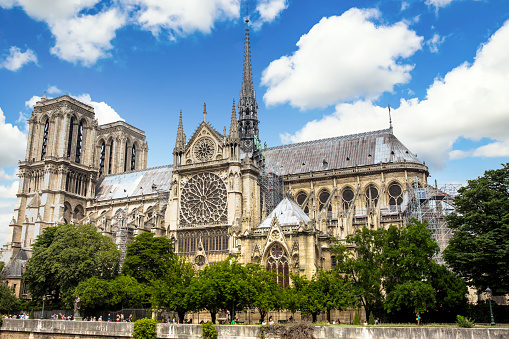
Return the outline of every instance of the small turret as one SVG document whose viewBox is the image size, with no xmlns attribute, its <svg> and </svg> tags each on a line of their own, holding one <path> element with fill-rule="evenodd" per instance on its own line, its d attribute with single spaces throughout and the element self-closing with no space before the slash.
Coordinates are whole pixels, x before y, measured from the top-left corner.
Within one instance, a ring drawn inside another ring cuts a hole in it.
<svg viewBox="0 0 509 339">
<path fill-rule="evenodd" d="M 180 111 L 180 114 L 178 127 L 176 140 L 174 149 L 173 153 L 174 157 L 174 165 L 176 166 L 180 166 L 182 154 L 183 152 L 186 144 L 185 135 L 183 131 L 182 115 L 182 111 Z"/>
</svg>

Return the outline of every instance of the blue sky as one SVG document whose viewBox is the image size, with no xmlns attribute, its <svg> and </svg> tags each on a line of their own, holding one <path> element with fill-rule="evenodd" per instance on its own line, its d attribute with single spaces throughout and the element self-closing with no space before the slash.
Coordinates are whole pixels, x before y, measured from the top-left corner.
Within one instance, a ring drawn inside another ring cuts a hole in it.
<svg viewBox="0 0 509 339">
<path fill-rule="evenodd" d="M 249 2 L 250 34 L 254 85 L 259 106 L 260 138 L 270 146 L 387 128 L 390 103 L 395 135 L 431 168 L 429 182 L 464 183 L 509 160 L 509 2 L 505 0 L 386 0 L 382 1 L 338 0 L 259 0 Z M 220 131 L 229 124 L 232 102 L 238 100 L 242 76 L 246 4 L 237 0 L 110 0 L 0 0 L 0 242 L 4 243 L 15 202 L 17 161 L 24 158 L 26 143 L 26 119 L 30 116 L 33 105 L 45 91 L 50 98 L 67 93 L 93 106 L 100 124 L 121 119 L 145 131 L 149 146 L 148 167 L 171 164 L 179 113 L 182 109 L 185 134 L 190 137 L 202 119 L 203 103 L 207 104 L 207 120 Z"/>
</svg>

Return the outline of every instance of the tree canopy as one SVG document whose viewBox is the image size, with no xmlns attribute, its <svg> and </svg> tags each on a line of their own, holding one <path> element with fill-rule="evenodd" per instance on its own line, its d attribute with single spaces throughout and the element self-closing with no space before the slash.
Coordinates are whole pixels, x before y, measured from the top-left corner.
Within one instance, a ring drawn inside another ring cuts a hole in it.
<svg viewBox="0 0 509 339">
<path fill-rule="evenodd" d="M 54 301 L 63 300 L 67 306 L 72 305 L 74 298 L 74 289 L 80 282 L 92 277 L 111 279 L 118 275 L 119 267 L 120 253 L 112 239 L 97 232 L 95 226 L 89 225 L 63 225 L 46 228 L 37 238 L 33 246 L 33 253 L 24 276 L 28 289 L 33 299 L 40 299 L 44 295 L 52 295 Z"/>
<path fill-rule="evenodd" d="M 443 254 L 445 261 L 458 275 L 466 279 L 468 283 L 479 291 L 484 291 L 488 286 L 496 294 L 509 293 L 509 233 L 509 162 L 499 169 L 486 171 L 482 177 L 468 181 L 468 185 L 457 190 L 459 194 L 454 200 L 456 212 L 447 217 L 448 226 L 453 230 L 453 235 Z"/>
<path fill-rule="evenodd" d="M 367 314 L 379 313 L 384 309 L 387 313 L 408 315 L 417 312 L 455 307 L 461 305 L 465 302 L 466 286 L 463 280 L 432 260 L 433 255 L 438 251 L 438 245 L 431 237 L 431 231 L 426 228 L 426 224 L 413 220 L 401 229 L 392 225 L 387 229 L 372 230 L 365 228 L 348 237 L 346 242 L 355 246 L 351 250 L 341 243 L 334 247 L 339 264 L 335 267 L 340 273 L 345 273 L 353 286 L 352 290 L 359 298 Z"/>
<path fill-rule="evenodd" d="M 153 280 L 159 279 L 165 277 L 171 264 L 175 259 L 174 250 L 172 240 L 165 237 L 157 237 L 152 233 L 142 233 L 132 239 L 131 243 L 127 247 L 126 257 L 122 267 L 122 274 L 134 277 L 139 283 L 148 283 Z"/>
</svg>

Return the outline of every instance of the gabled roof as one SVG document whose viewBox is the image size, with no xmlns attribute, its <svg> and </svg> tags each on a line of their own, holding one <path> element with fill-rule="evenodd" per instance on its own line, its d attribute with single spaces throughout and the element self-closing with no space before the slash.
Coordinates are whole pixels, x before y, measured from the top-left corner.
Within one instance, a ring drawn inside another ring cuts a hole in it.
<svg viewBox="0 0 509 339">
<path fill-rule="evenodd" d="M 21 277 L 24 272 L 25 265 L 27 261 L 31 256 L 31 252 L 22 248 L 11 261 L 8 266 L 7 266 L 2 270 L 1 274 L 7 278 Z"/>
<path fill-rule="evenodd" d="M 222 141 L 224 136 L 215 129 L 211 124 L 206 121 L 202 121 L 198 127 L 197 127 L 189 141 L 186 143 L 185 148 L 186 150 L 193 144 L 194 140 L 198 138 L 200 134 L 199 135 L 199 130 L 200 132 L 202 128 L 207 128 L 213 135 L 217 140 L 221 142 Z"/>
<path fill-rule="evenodd" d="M 399 163 L 406 162 L 422 164 L 420 160 L 413 154 L 392 134 L 390 129 L 376 131 L 317 140 L 269 148 L 265 150 L 265 159 L 268 166 L 282 175 L 296 174 L 319 171 L 371 165 L 382 163 Z"/>
<path fill-rule="evenodd" d="M 118 174 L 104 176 L 99 182 L 96 188 L 96 195 L 97 201 L 102 201 L 112 199 L 122 199 L 122 198 L 153 194 L 160 190 L 167 191 L 171 188 L 172 166 L 169 165 Z"/>
<path fill-rule="evenodd" d="M 292 200 L 287 197 L 285 197 L 274 209 L 262 223 L 258 226 L 259 228 L 270 227 L 272 223 L 273 218 L 276 217 L 280 226 L 294 226 L 299 225 L 302 220 L 306 224 L 311 220 L 295 201 Z"/>
</svg>

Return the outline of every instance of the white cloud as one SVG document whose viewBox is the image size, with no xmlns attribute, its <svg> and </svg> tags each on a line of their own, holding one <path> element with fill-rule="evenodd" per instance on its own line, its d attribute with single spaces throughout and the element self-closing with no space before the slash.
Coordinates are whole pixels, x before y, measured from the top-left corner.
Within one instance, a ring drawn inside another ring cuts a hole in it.
<svg viewBox="0 0 509 339">
<path fill-rule="evenodd" d="M 443 79 L 436 79 L 428 89 L 426 98 L 420 101 L 416 98 L 408 100 L 402 99 L 399 108 L 391 111 L 394 124 L 395 135 L 432 168 L 438 169 L 443 168 L 445 161 L 468 156 L 481 157 L 490 157 L 509 156 L 509 98 L 507 91 L 509 84 L 509 20 L 478 50 L 474 64 L 465 63 L 447 73 Z M 384 128 L 388 125 L 386 109 L 367 101 L 358 101 L 352 104 L 337 105 L 335 113 L 309 123 L 293 135 L 283 135 L 282 140 L 288 142 L 296 142 L 334 135 L 359 132 L 368 130 Z M 453 144 L 460 137 L 476 141 L 486 137 L 495 140 L 489 144 L 470 150 L 453 150 Z"/>
<path fill-rule="evenodd" d="M 74 63 L 80 62 L 85 66 L 90 66 L 96 63 L 99 59 L 112 56 L 107 52 L 113 48 L 111 41 L 116 36 L 116 30 L 124 26 L 126 19 L 125 15 L 115 7 L 106 11 L 93 15 L 83 15 L 58 21 L 51 25 L 51 30 L 56 40 L 55 46 L 50 49 L 51 53 L 64 60 Z"/>
<path fill-rule="evenodd" d="M 98 102 L 92 101 L 91 96 L 85 93 L 78 96 L 73 96 L 78 100 L 93 107 L 94 109 L 95 115 L 100 125 L 112 122 L 119 121 L 124 121 L 114 109 L 110 106 L 104 102 Z"/>
<path fill-rule="evenodd" d="M 455 0 L 426 0 L 426 4 L 429 6 L 435 6 L 436 9 L 445 7 Z"/>
<path fill-rule="evenodd" d="M 408 3 L 409 2 L 403 1 L 401 5 L 401 9 L 399 10 L 403 11 L 407 9 L 408 7 L 409 9 L 410 4 Z"/>
<path fill-rule="evenodd" d="M 165 30 L 171 39 L 175 39 L 196 32 L 209 33 L 213 27 L 215 21 L 229 20 L 234 19 L 239 17 L 240 7 L 240 0 L 209 0 L 205 1 L 199 0 L 173 1 L 145 0 L 125 0 L 124 2 L 134 7 L 133 15 L 137 23 L 144 29 L 150 31 L 156 36 Z"/>
<path fill-rule="evenodd" d="M 63 92 L 56 86 L 50 86 L 49 88 L 48 86 L 47 93 L 50 94 L 59 94 Z"/>
<path fill-rule="evenodd" d="M 0 246 L 7 243 L 9 230 L 8 226 L 13 218 L 13 214 L 16 203 L 15 196 L 13 196 L 7 201 L 0 201 Z"/>
<path fill-rule="evenodd" d="M 390 26 L 382 25 L 375 25 L 374 21 L 380 17 L 380 12 L 375 9 L 361 9 L 353 8 L 339 16 L 324 18 L 307 33 L 301 37 L 297 44 L 298 50 L 290 56 L 284 56 L 274 61 L 263 71 L 262 84 L 269 87 L 263 98 L 268 106 L 289 102 L 293 106 L 303 109 L 326 106 L 358 98 L 374 99 L 386 91 L 392 91 L 395 85 L 406 83 L 410 80 L 410 71 L 414 66 L 398 61 L 402 58 L 408 58 L 421 48 L 422 37 L 417 36 L 414 31 L 409 30 L 407 24 L 400 22 Z"/>
<path fill-rule="evenodd" d="M 11 46 L 9 51 L 9 55 L 0 63 L 0 68 L 5 68 L 11 71 L 16 71 L 23 67 L 26 64 L 32 62 L 37 64 L 37 58 L 35 54 L 31 49 L 27 49 L 24 53 L 19 48 L 15 46 Z"/>
<path fill-rule="evenodd" d="M 41 96 L 38 96 L 34 95 L 27 101 L 25 101 L 25 106 L 28 108 L 33 109 L 36 103 L 41 100 Z"/>
<path fill-rule="evenodd" d="M 16 194 L 18 190 L 19 182 L 20 181 L 14 181 L 12 182 L 6 186 L 2 185 L 0 185 L 0 198 L 3 199 L 12 199 L 16 197 Z"/>
<path fill-rule="evenodd" d="M 31 17 L 37 20 L 52 23 L 56 22 L 60 20 L 69 18 L 77 14 L 84 9 L 91 8 L 101 0 L 0 0 L 0 6 L 7 8 L 11 8 L 15 6 L 20 7 Z"/>
<path fill-rule="evenodd" d="M 6 122 L 4 114 L 0 107 L 0 134 L 2 137 L 2 142 L 0 142 L 0 167 L 4 168 L 6 167 L 17 166 L 19 160 L 23 160 L 25 156 L 27 135 L 18 129 L 18 127 Z"/>
<path fill-rule="evenodd" d="M 13 180 L 17 178 L 18 169 L 17 167 L 12 175 L 11 175 L 7 173 L 6 172 L 3 168 L 0 168 L 0 181 L 9 181 Z"/>
<path fill-rule="evenodd" d="M 445 41 L 445 37 L 441 37 L 438 33 L 434 33 L 433 37 L 430 39 L 426 41 L 426 45 L 428 46 L 431 53 L 438 53 L 438 47 Z"/>
<path fill-rule="evenodd" d="M 259 29 L 263 23 L 267 22 L 271 22 L 277 18 L 284 9 L 288 8 L 288 0 L 259 0 L 257 4 L 256 9 L 260 16 L 258 20 L 254 24 L 255 29 Z"/>
</svg>

